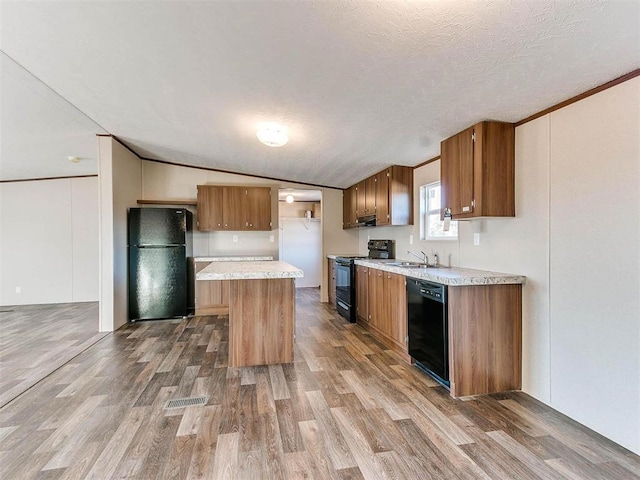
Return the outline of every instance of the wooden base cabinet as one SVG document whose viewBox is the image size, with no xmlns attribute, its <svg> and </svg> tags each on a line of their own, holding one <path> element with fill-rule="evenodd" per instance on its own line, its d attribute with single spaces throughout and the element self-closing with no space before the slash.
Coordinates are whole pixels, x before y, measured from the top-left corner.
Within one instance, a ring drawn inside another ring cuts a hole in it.
<svg viewBox="0 0 640 480">
<path fill-rule="evenodd" d="M 234 367 L 288 363 L 293 362 L 294 355 L 295 312 L 295 282 L 293 278 L 271 278 L 265 279 L 230 280 L 229 347 L 229 366 Z"/>
<path fill-rule="evenodd" d="M 356 314 L 358 322 L 364 322 L 368 324 L 369 318 L 369 288 L 368 284 L 369 280 L 369 268 L 361 265 L 356 265 Z"/>
<path fill-rule="evenodd" d="M 335 308 L 336 306 L 336 263 L 335 259 L 329 258 L 328 261 L 328 283 L 327 281 L 328 289 L 328 296 L 329 304 Z"/>
<path fill-rule="evenodd" d="M 360 319 L 360 323 L 366 328 L 375 333 L 378 339 L 397 352 L 407 356 L 407 315 L 406 282 L 404 276 L 369 268 L 366 297 L 368 309 L 367 320 Z M 360 291 L 364 288 L 364 282 L 358 283 L 358 277 L 355 284 L 357 290 L 364 299 L 365 293 Z M 357 302 L 357 311 L 359 307 Z"/>
<path fill-rule="evenodd" d="M 225 280 L 218 280 L 196 281 L 195 282 L 195 315 L 221 315 L 229 313 L 229 281 Z M 195 262 L 195 272 L 198 272 L 207 266 L 211 262 Z"/>
<path fill-rule="evenodd" d="M 482 286 L 457 286 L 448 288 L 449 342 L 449 362 L 451 395 L 455 397 L 521 389 L 522 349 L 522 285 L 484 285 Z"/>
</svg>

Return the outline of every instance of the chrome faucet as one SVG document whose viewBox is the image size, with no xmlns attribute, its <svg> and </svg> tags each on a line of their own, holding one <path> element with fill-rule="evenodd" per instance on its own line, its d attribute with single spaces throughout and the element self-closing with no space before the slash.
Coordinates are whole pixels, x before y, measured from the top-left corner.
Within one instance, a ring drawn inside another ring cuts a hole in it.
<svg viewBox="0 0 640 480">
<path fill-rule="evenodd" d="M 411 255 L 421 260 L 425 265 L 428 265 L 428 258 L 427 254 L 422 251 L 419 252 L 422 254 L 422 257 L 419 255 L 413 252 L 409 251 L 406 252 Z"/>
</svg>

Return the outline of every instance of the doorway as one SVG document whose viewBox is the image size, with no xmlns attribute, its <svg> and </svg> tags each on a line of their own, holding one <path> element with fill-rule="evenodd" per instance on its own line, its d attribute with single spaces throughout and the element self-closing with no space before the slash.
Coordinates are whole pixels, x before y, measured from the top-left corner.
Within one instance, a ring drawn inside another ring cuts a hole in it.
<svg viewBox="0 0 640 480">
<path fill-rule="evenodd" d="M 279 259 L 304 271 L 304 277 L 296 280 L 296 287 L 320 287 L 322 276 L 322 190 L 280 189 L 278 197 L 279 235 Z"/>
</svg>

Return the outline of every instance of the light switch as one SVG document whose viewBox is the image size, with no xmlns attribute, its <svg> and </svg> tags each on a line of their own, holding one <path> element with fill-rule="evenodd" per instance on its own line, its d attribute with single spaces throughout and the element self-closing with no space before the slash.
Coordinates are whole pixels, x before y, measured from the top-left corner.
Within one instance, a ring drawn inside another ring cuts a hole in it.
<svg viewBox="0 0 640 480">
<path fill-rule="evenodd" d="M 238 241 L 238 237 L 237 235 L 233 235 L 232 240 L 233 243 L 237 243 Z"/>
<path fill-rule="evenodd" d="M 275 239 L 274 235 L 270 235 L 269 237 L 269 241 L 270 243 L 274 243 Z"/>
<path fill-rule="evenodd" d="M 480 233 L 474 233 L 473 236 L 473 242 L 474 246 L 476 246 L 480 245 Z"/>
</svg>

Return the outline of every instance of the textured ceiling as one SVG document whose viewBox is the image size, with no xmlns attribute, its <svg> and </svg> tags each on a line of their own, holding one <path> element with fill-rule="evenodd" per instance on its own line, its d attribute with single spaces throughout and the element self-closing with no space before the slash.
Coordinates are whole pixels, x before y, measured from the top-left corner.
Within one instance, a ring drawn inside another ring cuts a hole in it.
<svg viewBox="0 0 640 480">
<path fill-rule="evenodd" d="M 416 1 L 268 1 L 66 2 L 2 1 L 0 49 L 110 133 L 118 136 L 143 157 L 343 188 L 391 164 L 414 165 L 439 154 L 439 141 L 482 119 L 515 121 L 640 67 L 640 1 L 626 1 Z M 262 121 L 278 121 L 290 127 L 290 142 L 280 149 L 263 146 L 255 137 L 256 126 Z M 5 105 L 3 100 L 3 139 L 6 133 Z M 36 122 L 31 135 L 46 129 Z"/>
</svg>

